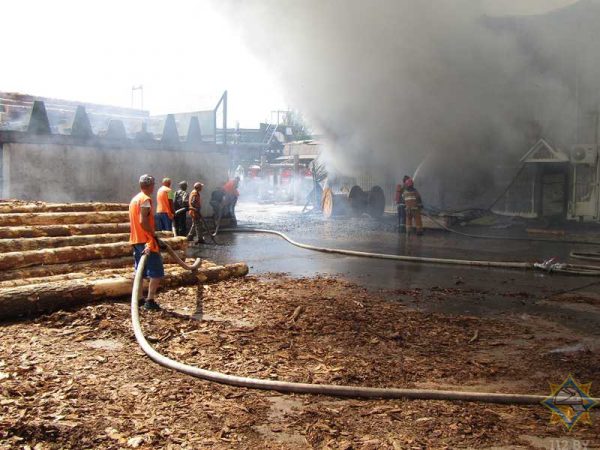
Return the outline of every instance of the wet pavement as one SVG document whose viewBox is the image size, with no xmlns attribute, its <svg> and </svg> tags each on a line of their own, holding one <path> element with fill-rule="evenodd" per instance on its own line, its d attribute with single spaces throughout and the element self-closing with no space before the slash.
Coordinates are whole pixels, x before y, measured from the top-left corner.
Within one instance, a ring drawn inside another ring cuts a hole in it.
<svg viewBox="0 0 600 450">
<path fill-rule="evenodd" d="M 298 248 L 273 235 L 224 233 L 217 236 L 218 245 L 205 245 L 194 253 L 221 263 L 245 261 L 254 275 L 272 272 L 285 273 L 295 277 L 321 275 L 341 277 L 369 288 L 389 290 L 391 296 L 403 303 L 410 304 L 424 310 L 475 315 L 507 314 L 521 316 L 525 319 L 531 314 L 559 321 L 564 326 L 596 334 L 600 324 L 600 310 L 594 306 L 581 307 L 570 303 L 547 301 L 550 297 L 568 290 L 596 297 L 600 292 L 600 278 L 559 275 L 522 270 L 510 270 L 409 263 L 320 253 Z M 243 204 L 238 209 L 239 226 L 266 228 L 278 230 L 301 242 L 321 246 L 381 253 L 458 259 L 531 262 L 556 257 L 564 261 L 582 265 L 581 261 L 569 260 L 569 253 L 574 250 L 600 250 L 600 246 L 522 241 L 510 241 L 470 238 L 439 230 L 428 230 L 424 237 L 399 235 L 395 230 L 395 221 L 393 216 L 378 222 L 367 217 L 324 220 L 319 216 L 303 215 L 301 207 L 290 205 L 271 205 Z M 404 291 L 417 291 L 417 295 L 404 295 Z M 433 292 L 440 301 L 430 301 Z M 420 300 L 419 292 L 429 300 Z"/>
</svg>

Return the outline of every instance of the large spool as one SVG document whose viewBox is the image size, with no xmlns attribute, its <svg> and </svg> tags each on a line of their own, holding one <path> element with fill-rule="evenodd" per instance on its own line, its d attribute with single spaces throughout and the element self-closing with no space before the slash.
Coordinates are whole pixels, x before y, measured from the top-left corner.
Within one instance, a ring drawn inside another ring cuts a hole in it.
<svg viewBox="0 0 600 450">
<path fill-rule="evenodd" d="M 368 204 L 366 213 L 372 217 L 377 218 L 382 217 L 385 209 L 385 196 L 384 192 L 382 188 L 378 186 L 374 186 L 368 193 Z"/>
<path fill-rule="evenodd" d="M 374 186 L 370 191 L 366 192 L 359 186 L 355 185 L 350 190 L 348 194 L 341 193 L 335 195 L 330 188 L 326 188 L 323 192 L 322 203 L 323 216 L 327 218 L 352 215 L 358 217 L 365 213 L 374 218 L 379 218 L 383 215 L 385 207 L 385 196 L 382 188 L 378 186 Z"/>
<path fill-rule="evenodd" d="M 327 218 L 343 216 L 348 215 L 349 209 L 348 199 L 346 194 L 334 194 L 330 188 L 326 188 L 323 192 L 322 201 L 322 209 L 324 217 Z"/>
<path fill-rule="evenodd" d="M 348 200 L 351 210 L 353 216 L 357 217 L 361 215 L 367 211 L 368 205 L 368 193 L 363 190 L 360 186 L 356 185 L 350 189 L 348 196 Z"/>
</svg>

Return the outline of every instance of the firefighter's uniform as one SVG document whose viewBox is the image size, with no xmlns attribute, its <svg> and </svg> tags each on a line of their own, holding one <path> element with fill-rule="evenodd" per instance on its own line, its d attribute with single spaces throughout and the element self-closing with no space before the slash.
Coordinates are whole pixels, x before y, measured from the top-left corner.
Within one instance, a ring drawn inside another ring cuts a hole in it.
<svg viewBox="0 0 600 450">
<path fill-rule="evenodd" d="M 414 224 L 418 236 L 423 234 L 423 230 L 421 214 L 422 202 L 419 192 L 412 186 L 408 186 L 403 190 L 402 197 L 405 205 L 406 215 L 406 220 L 407 232 L 413 228 L 413 218 L 414 220 Z"/>
<path fill-rule="evenodd" d="M 406 212 L 404 200 L 403 198 L 404 186 L 403 184 L 396 185 L 395 201 L 397 205 L 398 223 L 398 232 L 403 234 L 406 230 Z"/>
</svg>

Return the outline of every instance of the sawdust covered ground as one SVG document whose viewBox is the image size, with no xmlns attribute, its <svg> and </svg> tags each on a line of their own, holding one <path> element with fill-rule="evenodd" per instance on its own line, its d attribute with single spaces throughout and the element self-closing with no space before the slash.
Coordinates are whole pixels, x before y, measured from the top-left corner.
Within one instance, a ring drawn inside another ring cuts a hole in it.
<svg viewBox="0 0 600 450">
<path fill-rule="evenodd" d="M 246 390 L 208 383 L 161 368 L 144 356 L 133 338 L 127 303 L 105 303 L 0 326 L 0 448 L 295 448 L 368 449 L 490 447 L 550 448 L 553 439 L 566 437 L 565 427 L 549 422 L 549 411 L 543 408 L 435 401 L 365 401 Z M 157 350 L 180 361 L 225 373 L 289 381 L 394 387 L 418 387 L 543 394 L 549 394 L 548 382 L 561 382 L 570 372 L 578 380 L 600 386 L 600 358 L 596 352 L 548 353 L 553 349 L 577 342 L 582 337 L 533 317 L 526 325 L 509 317 L 481 318 L 424 313 L 402 307 L 395 299 L 399 296 L 423 296 L 419 291 L 371 292 L 342 280 L 325 278 L 291 279 L 276 274 L 259 279 L 254 277 L 212 285 L 205 293 L 203 322 L 164 312 L 142 314 L 143 329 Z M 167 309 L 190 316 L 195 310 L 195 288 L 182 288 L 161 294 L 158 301 Z M 600 445 L 600 417 L 594 413 L 591 425 L 578 425 L 568 438 L 586 441 L 589 447 Z"/>
</svg>

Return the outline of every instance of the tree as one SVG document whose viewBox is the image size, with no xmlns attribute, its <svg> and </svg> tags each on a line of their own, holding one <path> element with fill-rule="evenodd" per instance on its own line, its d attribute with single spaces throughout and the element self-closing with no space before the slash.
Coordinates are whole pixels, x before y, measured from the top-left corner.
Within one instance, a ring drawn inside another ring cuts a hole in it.
<svg viewBox="0 0 600 450">
<path fill-rule="evenodd" d="M 310 128 L 307 124 L 303 115 L 300 111 L 296 110 L 289 110 L 284 116 L 282 123 L 282 125 L 291 128 L 292 136 L 288 136 L 288 139 L 297 141 L 298 140 L 312 140 L 312 132 Z"/>
</svg>

